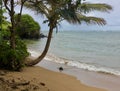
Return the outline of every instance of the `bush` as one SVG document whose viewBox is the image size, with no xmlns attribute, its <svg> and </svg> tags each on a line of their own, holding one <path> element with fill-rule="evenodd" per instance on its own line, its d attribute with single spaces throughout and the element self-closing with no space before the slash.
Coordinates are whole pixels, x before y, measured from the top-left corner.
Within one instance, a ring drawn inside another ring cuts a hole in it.
<svg viewBox="0 0 120 91">
<path fill-rule="evenodd" d="M 32 38 L 37 39 L 40 37 L 40 25 L 36 22 L 34 20 L 30 15 L 26 14 L 25 14 L 21 16 L 21 20 L 19 24 L 18 23 L 18 27 L 16 27 L 17 34 L 22 38 L 29 39 L 34 39 Z M 18 19 L 16 14 L 15 17 L 17 23 L 17 19 Z"/>
<path fill-rule="evenodd" d="M 10 42 L 9 44 L 8 40 L 4 40 L 0 41 L 0 68 L 3 68 L 11 70 L 20 70 L 24 65 L 24 59 L 29 55 L 27 51 L 26 44 L 25 46 L 24 42 L 19 39 L 16 39 L 16 46 L 15 50 L 10 47 Z"/>
</svg>

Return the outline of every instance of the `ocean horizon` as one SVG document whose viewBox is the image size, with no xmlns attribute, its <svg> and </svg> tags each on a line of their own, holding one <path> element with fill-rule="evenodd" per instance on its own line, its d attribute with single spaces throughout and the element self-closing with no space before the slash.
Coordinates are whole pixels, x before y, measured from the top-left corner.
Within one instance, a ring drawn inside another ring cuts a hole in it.
<svg viewBox="0 0 120 91">
<path fill-rule="evenodd" d="M 68 65 L 69 66 L 70 66 L 87 70 L 96 72 L 100 72 L 117 75 L 120 75 L 120 35 L 119 37 L 120 33 L 119 31 L 59 31 L 58 33 L 54 33 L 53 36 L 49 51 L 45 59 L 50 61 Z M 31 53 L 31 55 L 36 57 L 41 53 L 44 48 L 46 40 L 46 38 L 44 38 L 42 39 L 33 41 L 29 41 L 28 44 L 28 49 Z M 47 34 L 47 31 L 43 31 L 44 34 Z"/>
</svg>

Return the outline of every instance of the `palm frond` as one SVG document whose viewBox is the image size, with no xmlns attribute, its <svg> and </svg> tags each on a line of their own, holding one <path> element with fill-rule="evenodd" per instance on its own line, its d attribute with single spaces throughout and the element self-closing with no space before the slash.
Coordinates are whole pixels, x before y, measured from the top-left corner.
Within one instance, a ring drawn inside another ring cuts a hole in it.
<svg viewBox="0 0 120 91">
<path fill-rule="evenodd" d="M 106 23 L 106 21 L 102 18 L 97 17 L 87 16 L 79 14 L 77 14 L 77 16 L 79 20 L 79 21 L 84 22 L 87 24 L 92 24 L 105 25 Z"/>
<path fill-rule="evenodd" d="M 87 13 L 88 13 L 92 11 L 96 11 L 105 12 L 109 12 L 111 9 L 112 11 L 112 9 L 111 5 L 105 4 L 99 4 L 101 3 L 97 4 L 85 3 L 81 3 L 83 4 L 79 5 L 78 10 L 80 10 L 80 12 Z"/>
<path fill-rule="evenodd" d="M 65 9 L 67 8 L 63 9 L 60 9 L 59 12 L 61 18 L 62 16 L 62 20 L 63 19 L 69 22 L 69 23 L 73 23 L 74 24 L 80 20 L 78 18 L 75 11 L 71 9 Z"/>
<path fill-rule="evenodd" d="M 69 22 L 69 23 L 76 24 L 82 24 L 80 23 L 84 22 L 88 24 L 92 24 L 105 25 L 106 23 L 106 21 L 102 18 L 90 16 L 86 16 L 82 14 L 84 13 L 88 13 L 92 11 L 108 12 L 113 9 L 112 8 L 110 5 L 106 4 L 102 4 L 98 3 L 99 4 L 84 3 L 78 4 L 80 5 L 76 8 L 78 9 L 74 8 L 74 3 L 73 5 L 72 3 L 73 6 L 69 7 L 68 6 L 68 2 L 65 0 L 43 0 L 45 1 L 41 0 L 35 0 L 40 2 L 33 2 L 35 3 L 28 2 L 28 7 L 27 5 L 25 5 L 29 8 L 33 9 L 39 13 L 40 13 L 44 14 L 47 18 L 48 19 L 47 21 L 48 23 L 50 18 L 54 18 L 54 19 L 56 22 L 57 24 L 59 20 L 63 19 Z M 44 22 L 46 22 L 45 20 Z"/>
<path fill-rule="evenodd" d="M 38 13 L 44 15 L 45 13 L 46 17 L 49 17 L 49 15 L 47 11 L 48 11 L 48 10 L 44 3 L 42 2 L 44 1 L 35 2 L 31 1 L 33 2 L 29 1 L 27 2 L 23 5 L 27 8 L 37 12 Z"/>
</svg>

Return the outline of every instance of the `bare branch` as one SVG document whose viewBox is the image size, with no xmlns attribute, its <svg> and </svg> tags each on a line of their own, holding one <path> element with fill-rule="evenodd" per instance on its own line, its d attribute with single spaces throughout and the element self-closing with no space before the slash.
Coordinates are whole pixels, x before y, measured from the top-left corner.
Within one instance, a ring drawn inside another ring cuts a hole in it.
<svg viewBox="0 0 120 91">
<path fill-rule="evenodd" d="M 3 0 L 3 2 L 5 6 L 5 7 L 8 11 L 10 14 L 11 11 L 9 7 L 7 6 L 8 2 L 8 0 Z"/>
</svg>

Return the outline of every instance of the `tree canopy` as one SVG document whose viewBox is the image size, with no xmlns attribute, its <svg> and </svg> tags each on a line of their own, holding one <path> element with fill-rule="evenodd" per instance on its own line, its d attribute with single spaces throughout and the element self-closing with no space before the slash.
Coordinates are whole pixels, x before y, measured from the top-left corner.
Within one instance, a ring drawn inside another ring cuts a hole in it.
<svg viewBox="0 0 120 91">
<path fill-rule="evenodd" d="M 16 31 L 19 36 L 24 39 L 24 38 L 27 39 L 38 39 L 40 36 L 40 25 L 35 21 L 34 20 L 30 15 L 26 14 L 25 14 L 21 16 L 21 20 L 19 24 L 16 28 Z M 15 19 L 17 22 L 17 16 L 16 14 Z"/>
</svg>

